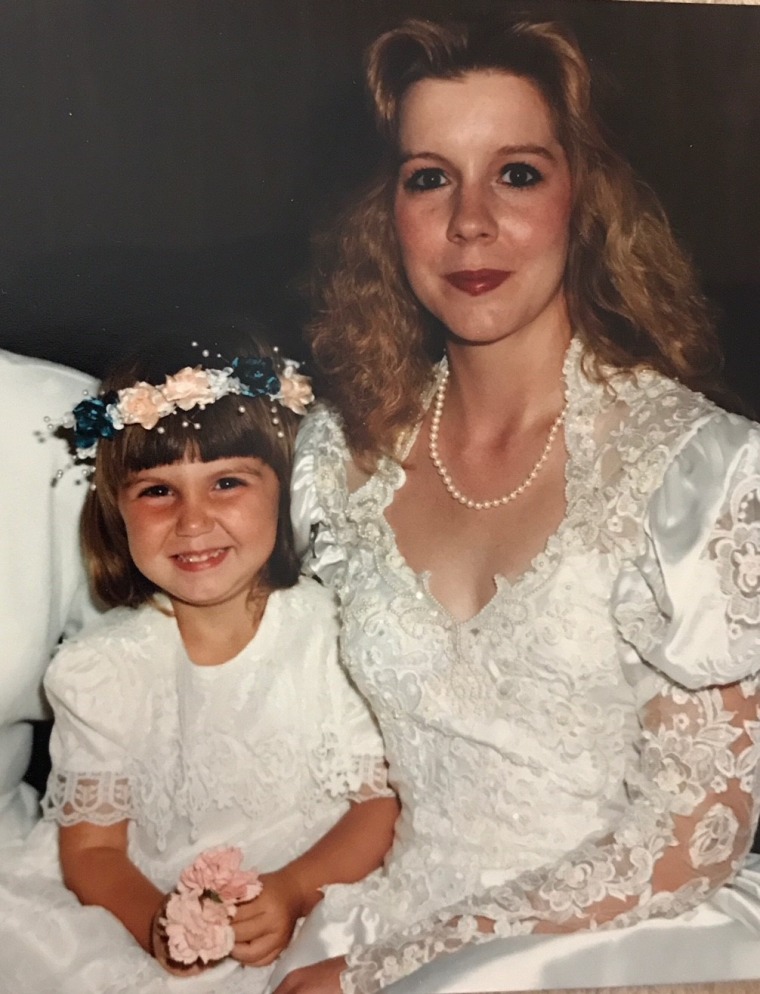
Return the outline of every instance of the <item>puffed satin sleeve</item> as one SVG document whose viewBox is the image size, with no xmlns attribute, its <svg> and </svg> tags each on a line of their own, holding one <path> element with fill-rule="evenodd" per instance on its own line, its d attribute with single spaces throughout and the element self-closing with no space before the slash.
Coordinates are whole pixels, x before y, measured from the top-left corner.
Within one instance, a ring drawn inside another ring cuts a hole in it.
<svg viewBox="0 0 760 994">
<path fill-rule="evenodd" d="M 320 498 L 317 478 L 318 450 L 325 445 L 325 436 L 329 428 L 329 414 L 325 409 L 318 407 L 304 419 L 297 437 L 291 487 L 291 517 L 297 552 L 302 562 L 304 572 L 318 578 L 326 584 L 332 586 L 341 567 L 345 562 L 345 555 L 336 538 Z M 337 467 L 333 458 L 330 467 L 330 481 L 321 481 L 334 489 Z"/>
<path fill-rule="evenodd" d="M 676 454 L 649 503 L 645 521 L 646 541 L 641 556 L 620 571 L 610 607 L 621 637 L 622 664 L 634 689 L 640 734 L 624 783 L 629 803 L 615 827 L 600 838 L 591 837 L 557 861 L 475 895 L 373 945 L 351 949 L 342 981 L 344 992 L 371 994 L 441 955 L 498 936 L 619 927 L 656 916 L 673 917 L 700 903 L 735 875 L 751 845 L 759 797 L 760 689 L 757 674 L 760 663 L 760 429 L 741 419 L 721 414 L 704 424 Z"/>
<path fill-rule="evenodd" d="M 614 590 L 612 608 L 621 635 L 634 651 L 628 658 L 634 668 L 639 659 L 648 665 L 637 675 L 633 669 L 628 674 L 643 698 L 654 686 L 653 674 L 661 673 L 687 689 L 735 682 L 757 671 L 760 660 L 760 429 L 735 416 L 722 415 L 706 423 L 676 456 L 651 501 L 645 525 L 646 548 L 638 559 L 622 570 Z"/>
</svg>

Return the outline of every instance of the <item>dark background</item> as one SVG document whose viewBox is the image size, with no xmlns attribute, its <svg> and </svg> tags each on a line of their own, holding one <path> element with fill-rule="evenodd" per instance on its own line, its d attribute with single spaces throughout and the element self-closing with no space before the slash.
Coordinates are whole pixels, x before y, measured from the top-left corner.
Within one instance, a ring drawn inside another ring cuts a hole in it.
<svg viewBox="0 0 760 994">
<path fill-rule="evenodd" d="M 0 346 L 50 358 L 99 373 L 105 361 L 135 344 L 164 335 L 211 336 L 213 329 L 259 317 L 271 322 L 275 336 L 296 350 L 305 309 L 296 288 L 308 262 L 309 235 L 366 172 L 376 152 L 361 85 L 361 53 L 368 39 L 408 14 L 440 16 L 495 7 L 560 16 L 573 25 L 598 76 L 603 108 L 622 149 L 663 198 L 677 231 L 692 252 L 709 294 L 723 310 L 721 322 L 733 382 L 754 403 L 758 397 L 760 284 L 760 7 L 583 0 L 532 2 L 462 0 L 0 0 Z"/>
</svg>

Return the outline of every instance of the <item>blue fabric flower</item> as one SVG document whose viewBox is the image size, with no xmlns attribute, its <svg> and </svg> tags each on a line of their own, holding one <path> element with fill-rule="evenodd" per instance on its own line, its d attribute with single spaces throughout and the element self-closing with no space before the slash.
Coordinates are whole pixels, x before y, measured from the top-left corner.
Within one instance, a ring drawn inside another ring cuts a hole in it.
<svg viewBox="0 0 760 994">
<path fill-rule="evenodd" d="M 232 362 L 232 367 L 237 377 L 245 388 L 245 395 L 252 397 L 256 397 L 264 395 L 274 396 L 280 393 L 281 386 L 279 378 L 275 372 L 273 363 L 270 358 L 248 357 L 237 357 Z"/>
<path fill-rule="evenodd" d="M 77 449 L 88 449 L 98 442 L 100 438 L 112 438 L 115 432 L 113 424 L 107 412 L 107 407 L 110 402 L 110 397 L 87 397 L 76 405 L 73 411 L 75 422 L 74 442 Z"/>
</svg>

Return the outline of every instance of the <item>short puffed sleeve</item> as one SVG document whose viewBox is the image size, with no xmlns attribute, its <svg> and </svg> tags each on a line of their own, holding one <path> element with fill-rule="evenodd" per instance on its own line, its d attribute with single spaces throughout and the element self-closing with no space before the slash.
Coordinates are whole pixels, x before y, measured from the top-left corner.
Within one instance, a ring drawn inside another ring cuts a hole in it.
<svg viewBox="0 0 760 994">
<path fill-rule="evenodd" d="M 760 427 L 737 416 L 720 413 L 704 423 L 676 454 L 651 499 L 645 521 L 646 547 L 641 555 L 621 571 L 614 588 L 612 609 L 620 634 L 633 652 L 630 663 L 643 662 L 687 689 L 737 682 L 760 669 Z M 651 684 L 644 676 L 631 682 Z"/>
<path fill-rule="evenodd" d="M 289 637 L 300 644 L 301 665 L 298 681 L 300 698 L 308 703 L 308 712 L 318 715 L 319 745 L 311 751 L 310 764 L 315 781 L 327 795 L 358 802 L 380 796 L 394 796 L 387 783 L 387 772 L 381 735 L 367 703 L 352 683 L 339 659 L 337 607 L 333 593 L 309 578 L 301 578 L 299 585 L 282 598 L 291 602 Z"/>
<path fill-rule="evenodd" d="M 86 821 L 101 825 L 109 825 L 130 817 L 132 812 L 130 795 L 131 763 L 129 743 L 136 741 L 145 707 L 129 656 L 109 634 L 109 627 L 102 633 L 95 633 L 64 645 L 49 668 L 44 681 L 45 690 L 54 712 L 54 724 L 50 742 L 52 768 L 43 805 L 45 817 L 64 826 Z"/>
<path fill-rule="evenodd" d="M 333 585 L 337 573 L 345 561 L 345 555 L 332 526 L 330 508 L 344 489 L 339 478 L 346 457 L 334 415 L 323 407 L 318 407 L 304 419 L 297 436 L 291 487 L 291 516 L 297 552 L 302 561 L 304 571 L 329 585 Z"/>
</svg>

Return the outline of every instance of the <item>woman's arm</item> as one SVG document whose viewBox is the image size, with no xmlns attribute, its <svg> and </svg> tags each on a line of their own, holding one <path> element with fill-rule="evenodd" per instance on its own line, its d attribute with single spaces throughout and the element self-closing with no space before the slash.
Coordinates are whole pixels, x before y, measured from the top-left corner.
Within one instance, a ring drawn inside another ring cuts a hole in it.
<svg viewBox="0 0 760 994">
<path fill-rule="evenodd" d="M 643 708 L 639 765 L 627 786 L 633 802 L 613 834 L 584 844 L 555 863 L 446 909 L 375 946 L 354 948 L 348 955 L 348 970 L 342 976 L 343 991 L 371 994 L 443 954 L 454 952 L 468 943 L 486 941 L 489 937 L 531 933 L 565 933 L 582 929 L 628 925 L 652 916 L 673 916 L 693 907 L 733 876 L 751 844 L 757 804 L 758 722 L 760 715 L 760 682 L 756 676 L 734 685 L 691 692 L 672 686 L 666 687 Z"/>
<path fill-rule="evenodd" d="M 82 904 L 101 906 L 117 917 L 143 948 L 151 953 L 151 928 L 153 920 L 165 895 L 140 872 L 127 856 L 127 838 L 128 820 L 107 826 L 100 826 L 85 822 L 59 828 L 60 856 L 65 884 L 79 899 Z"/>
<path fill-rule="evenodd" d="M 323 896 L 321 888 L 331 883 L 351 883 L 361 879 L 380 865 L 391 844 L 399 806 L 396 797 L 379 797 L 352 804 L 348 811 L 312 848 L 279 870 L 262 876 L 263 890 L 258 898 L 239 908 L 233 925 L 236 935 L 236 944 L 231 955 L 246 964 L 260 966 L 272 963 L 289 942 L 297 919 L 309 913 Z"/>
</svg>

